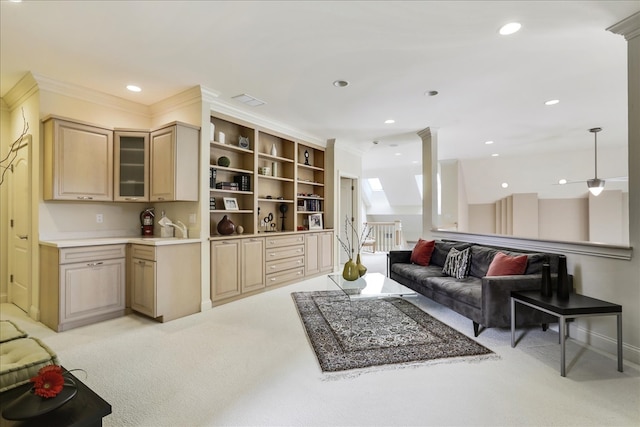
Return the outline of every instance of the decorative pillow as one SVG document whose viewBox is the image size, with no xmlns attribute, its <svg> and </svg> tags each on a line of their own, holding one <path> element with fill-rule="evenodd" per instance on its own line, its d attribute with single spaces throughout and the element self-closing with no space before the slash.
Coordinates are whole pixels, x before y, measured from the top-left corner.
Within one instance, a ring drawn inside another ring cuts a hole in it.
<svg viewBox="0 0 640 427">
<path fill-rule="evenodd" d="M 410 259 L 411 263 L 417 264 L 423 266 L 428 266 L 433 252 L 435 247 L 435 240 L 427 241 L 420 238 L 413 250 Z"/>
<path fill-rule="evenodd" d="M 485 276 L 523 275 L 526 271 L 528 258 L 527 255 L 513 256 L 508 256 L 502 252 L 498 252 L 493 259 Z"/>
<path fill-rule="evenodd" d="M 465 278 L 469 272 L 471 261 L 470 247 L 461 251 L 460 251 L 452 247 L 447 256 L 442 272 L 447 275 L 459 279 Z"/>
</svg>

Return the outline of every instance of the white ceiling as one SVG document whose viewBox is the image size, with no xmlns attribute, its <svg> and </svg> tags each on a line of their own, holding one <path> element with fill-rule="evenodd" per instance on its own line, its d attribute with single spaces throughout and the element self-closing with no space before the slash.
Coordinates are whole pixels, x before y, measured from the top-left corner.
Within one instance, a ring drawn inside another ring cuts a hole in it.
<svg viewBox="0 0 640 427">
<path fill-rule="evenodd" d="M 28 1 L 13 3 L 2 0 L 0 13 L 0 93 L 3 97 L 28 71 L 149 105 L 199 84 L 219 94 L 219 100 L 325 140 L 333 138 L 358 150 L 381 153 L 365 157 L 365 169 L 404 163 L 419 156 L 420 144 L 415 132 L 430 126 L 438 131 L 440 158 L 486 158 L 495 152 L 503 156 L 525 156 L 535 152 L 592 149 L 594 140 L 587 130 L 600 125 L 599 147 L 627 146 L 626 41 L 605 29 L 640 10 L 640 1 L 432 1 L 428 2 L 284 1 L 279 2 L 257 1 Z M 267 102 L 261 107 L 246 107 L 231 98 L 244 92 Z M 512 21 L 523 23 L 522 31 L 510 36 L 498 36 L 499 26 Z M 131 82 L 142 87 L 142 93 L 129 93 L 124 87 Z M 351 82 L 347 88 L 336 88 L 331 83 L 338 78 Z M 548 108 L 543 102 L 557 97 L 561 103 Z M 404 150 L 402 156 L 389 156 L 386 150 Z M 430 98 L 423 93 L 436 89 L 440 94 Z M 395 124 L 383 124 L 389 118 L 395 119 Z"/>
</svg>

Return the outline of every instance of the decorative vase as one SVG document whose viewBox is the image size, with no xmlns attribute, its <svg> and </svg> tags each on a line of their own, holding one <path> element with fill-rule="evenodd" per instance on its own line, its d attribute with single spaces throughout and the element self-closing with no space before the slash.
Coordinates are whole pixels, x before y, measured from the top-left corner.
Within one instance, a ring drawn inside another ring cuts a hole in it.
<svg viewBox="0 0 640 427">
<path fill-rule="evenodd" d="M 570 291 L 569 287 L 569 283 L 567 271 L 567 261 L 564 255 L 559 256 L 558 267 L 557 293 L 558 299 L 568 299 Z"/>
<path fill-rule="evenodd" d="M 357 254 L 356 263 L 359 275 L 361 277 L 365 275 L 367 271 L 367 269 L 361 262 L 360 253 Z"/>
<path fill-rule="evenodd" d="M 542 269 L 542 276 L 541 287 L 540 292 L 541 290 L 541 296 L 546 297 L 552 297 L 552 286 L 551 279 L 550 266 L 548 263 L 544 263 Z"/>
<path fill-rule="evenodd" d="M 270 153 L 273 156 L 277 156 L 277 150 L 275 144 L 276 143 L 273 143 L 271 148 Z"/>
<path fill-rule="evenodd" d="M 345 263 L 342 274 L 344 279 L 348 281 L 353 281 L 358 279 L 359 277 L 358 266 L 357 268 L 356 262 L 355 264 L 351 258 Z"/>
<path fill-rule="evenodd" d="M 217 225 L 217 230 L 219 234 L 224 235 L 231 235 L 235 230 L 235 225 L 232 221 L 228 219 L 227 215 L 224 215 L 222 219 Z"/>
<path fill-rule="evenodd" d="M 239 224 L 236 228 L 236 233 L 239 234 L 243 234 L 244 232 L 244 227 L 243 227 L 240 225 Z"/>
<path fill-rule="evenodd" d="M 225 167 L 229 167 L 230 165 L 230 160 L 228 157 L 224 156 L 218 158 L 217 162 L 219 166 Z"/>
</svg>

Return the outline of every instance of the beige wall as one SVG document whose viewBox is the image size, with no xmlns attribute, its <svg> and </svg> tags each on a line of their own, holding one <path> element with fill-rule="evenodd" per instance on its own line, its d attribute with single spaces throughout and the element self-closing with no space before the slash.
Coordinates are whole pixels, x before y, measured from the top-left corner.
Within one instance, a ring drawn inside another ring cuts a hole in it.
<svg viewBox="0 0 640 427">
<path fill-rule="evenodd" d="M 10 144 L 14 141 L 11 138 L 11 117 L 9 109 L 5 101 L 0 98 L 0 158 L 4 159 L 8 152 Z M 7 302 L 8 282 L 8 242 L 6 238 L 2 237 L 0 240 L 0 303 Z M 0 187 L 0 199 L 3 203 L 0 203 L 0 236 L 8 236 L 8 203 L 6 203 L 7 197 L 7 185 L 3 183 Z M 7 165 L 3 161 L 2 166 Z"/>
</svg>

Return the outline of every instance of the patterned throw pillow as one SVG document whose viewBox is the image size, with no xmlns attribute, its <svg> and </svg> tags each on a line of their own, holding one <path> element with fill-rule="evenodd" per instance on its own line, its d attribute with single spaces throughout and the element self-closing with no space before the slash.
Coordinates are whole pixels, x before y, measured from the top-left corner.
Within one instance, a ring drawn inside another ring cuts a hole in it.
<svg viewBox="0 0 640 427">
<path fill-rule="evenodd" d="M 447 275 L 458 279 L 462 279 L 468 276 L 471 263 L 471 257 L 470 248 L 460 251 L 452 247 L 447 256 L 442 272 Z"/>
</svg>

